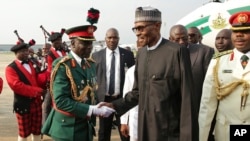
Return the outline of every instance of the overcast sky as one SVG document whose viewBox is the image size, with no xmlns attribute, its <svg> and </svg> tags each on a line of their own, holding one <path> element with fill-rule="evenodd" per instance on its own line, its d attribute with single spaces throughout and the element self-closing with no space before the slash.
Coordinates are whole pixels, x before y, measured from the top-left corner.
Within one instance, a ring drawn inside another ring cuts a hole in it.
<svg viewBox="0 0 250 141">
<path fill-rule="evenodd" d="M 107 29 L 112 27 L 117 28 L 120 34 L 120 44 L 131 44 L 135 43 L 136 38 L 131 29 L 134 24 L 134 13 L 137 6 L 150 6 L 158 8 L 162 13 L 162 18 L 163 22 L 162 27 L 162 35 L 168 39 L 169 28 L 184 16 L 199 7 L 210 1 L 208 0 L 1 0 L 0 9 L 1 26 L 0 27 L 0 44 L 15 44 L 17 40 L 14 30 L 17 30 L 20 36 L 27 42 L 32 38 L 36 40 L 37 44 L 44 44 L 44 36 L 40 27 L 41 24 L 48 32 L 59 32 L 63 28 L 70 28 L 76 26 L 88 24 L 86 20 L 88 10 L 92 7 L 100 11 L 100 19 L 96 25 L 98 28 L 95 34 L 97 40 L 103 40 Z M 69 41 L 66 33 L 63 38 L 64 41 Z"/>
</svg>

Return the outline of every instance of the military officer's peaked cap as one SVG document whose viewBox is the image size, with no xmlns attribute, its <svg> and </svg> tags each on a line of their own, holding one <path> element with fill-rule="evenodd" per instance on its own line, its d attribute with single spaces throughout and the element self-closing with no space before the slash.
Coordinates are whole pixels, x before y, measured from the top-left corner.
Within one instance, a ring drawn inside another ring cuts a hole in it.
<svg viewBox="0 0 250 141">
<path fill-rule="evenodd" d="M 231 29 L 234 30 L 250 30 L 250 11 L 241 11 L 243 12 L 239 12 L 234 14 L 230 17 L 229 22 L 231 25 Z"/>
<path fill-rule="evenodd" d="M 82 25 L 84 26 L 79 26 L 70 28 L 66 30 L 66 33 L 69 37 L 71 39 L 77 38 L 81 40 L 88 41 L 94 41 L 96 40 L 94 36 L 94 32 L 96 31 L 97 27 L 93 25 Z"/>
</svg>

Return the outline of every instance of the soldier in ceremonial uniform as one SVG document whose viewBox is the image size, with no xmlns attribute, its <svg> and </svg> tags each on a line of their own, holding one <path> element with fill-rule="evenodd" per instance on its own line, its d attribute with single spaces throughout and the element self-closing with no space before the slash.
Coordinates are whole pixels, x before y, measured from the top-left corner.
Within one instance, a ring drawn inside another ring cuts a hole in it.
<svg viewBox="0 0 250 141">
<path fill-rule="evenodd" d="M 38 86 L 40 84 L 38 76 L 39 76 L 34 67 L 32 63 L 28 58 L 29 53 L 28 48 L 35 43 L 33 40 L 27 44 L 23 42 L 19 42 L 14 46 L 10 49 L 15 53 L 16 59 L 12 63 L 7 66 L 5 71 L 7 83 L 14 92 L 14 100 L 13 107 L 16 114 L 17 119 L 18 123 L 18 130 L 19 132 L 18 141 L 27 141 L 28 136 L 32 135 L 32 141 L 40 141 L 41 128 L 42 112 L 42 106 L 41 96 L 47 91 Z"/>
<path fill-rule="evenodd" d="M 95 64 L 94 60 L 90 59 L 89 58 L 91 52 L 93 47 L 92 43 L 95 39 L 93 33 L 98 27 L 91 25 L 85 25 L 71 28 L 65 31 L 71 40 L 71 50 L 69 54 L 64 57 L 56 59 L 53 63 L 53 70 L 51 74 L 50 88 L 51 92 L 53 107 L 47 119 L 44 124 L 42 129 L 42 133 L 50 136 L 56 141 L 92 141 L 95 134 L 94 126 L 95 124 L 95 115 L 100 116 L 107 117 L 115 111 L 111 108 L 105 107 L 98 108 L 98 105 L 94 105 L 95 103 L 95 95 L 94 91 L 97 87 L 96 85 Z"/>
<path fill-rule="evenodd" d="M 250 11 L 236 13 L 230 17 L 229 21 L 231 25 L 232 35 L 231 37 L 234 48 L 233 50 L 229 50 L 215 55 L 210 63 L 205 79 L 203 86 L 203 92 L 200 106 L 199 117 L 199 135 L 200 141 L 207 141 L 210 128 L 212 120 L 217 110 L 215 129 L 214 130 L 215 141 L 229 141 L 229 125 L 234 124 L 250 124 L 250 100 L 248 96 L 250 91 L 249 89 L 250 81 L 250 64 L 247 63 L 250 57 Z"/>
</svg>

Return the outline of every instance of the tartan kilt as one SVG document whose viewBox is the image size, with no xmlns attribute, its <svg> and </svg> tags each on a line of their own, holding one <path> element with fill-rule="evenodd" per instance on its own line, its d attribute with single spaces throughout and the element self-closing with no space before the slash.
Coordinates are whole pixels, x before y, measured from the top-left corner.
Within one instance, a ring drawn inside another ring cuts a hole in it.
<svg viewBox="0 0 250 141">
<path fill-rule="evenodd" d="M 24 138 L 28 137 L 30 134 L 39 135 L 41 134 L 42 118 L 42 102 L 40 98 L 38 98 L 34 100 L 30 103 L 30 112 L 25 114 L 22 114 L 16 113 L 16 116 L 18 124 L 18 130 L 19 136 L 23 137 Z"/>
</svg>

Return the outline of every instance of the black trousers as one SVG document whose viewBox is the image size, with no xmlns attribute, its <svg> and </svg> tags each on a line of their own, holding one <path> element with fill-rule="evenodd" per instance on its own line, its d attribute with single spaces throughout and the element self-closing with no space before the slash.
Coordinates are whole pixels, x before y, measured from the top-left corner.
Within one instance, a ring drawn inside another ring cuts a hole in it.
<svg viewBox="0 0 250 141">
<path fill-rule="evenodd" d="M 52 108 L 52 99 L 50 94 L 49 91 L 45 94 L 44 99 L 44 100 L 42 104 L 42 124 L 45 122 Z"/>
<path fill-rule="evenodd" d="M 115 115 L 117 125 L 118 127 L 118 129 L 120 136 L 121 141 L 129 141 L 129 138 L 124 137 L 121 133 L 120 130 L 121 125 L 120 124 L 120 116 L 113 114 L 112 113 L 109 117 L 105 118 L 99 117 L 99 126 L 98 137 L 98 141 L 111 141 L 111 134 L 113 119 Z M 105 96 L 105 102 L 111 102 L 118 99 L 119 98 L 113 98 L 110 96 Z"/>
</svg>

